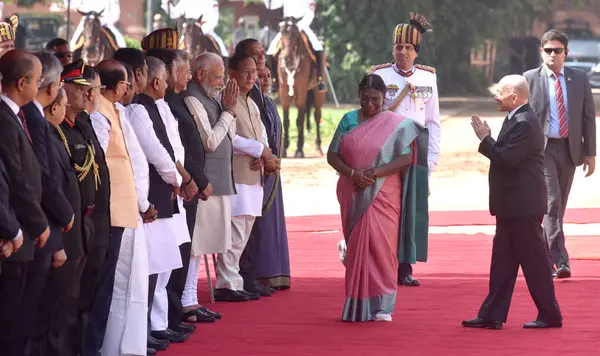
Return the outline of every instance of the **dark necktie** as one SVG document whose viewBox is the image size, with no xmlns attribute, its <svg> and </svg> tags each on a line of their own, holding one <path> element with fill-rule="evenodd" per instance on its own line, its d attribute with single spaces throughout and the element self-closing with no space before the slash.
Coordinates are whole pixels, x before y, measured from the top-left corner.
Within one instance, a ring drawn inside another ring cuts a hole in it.
<svg viewBox="0 0 600 356">
<path fill-rule="evenodd" d="M 31 144 L 32 140 L 27 126 L 26 118 L 21 109 L 17 114 L 22 123 L 24 131 L 26 135 L 30 142 Z"/>
</svg>

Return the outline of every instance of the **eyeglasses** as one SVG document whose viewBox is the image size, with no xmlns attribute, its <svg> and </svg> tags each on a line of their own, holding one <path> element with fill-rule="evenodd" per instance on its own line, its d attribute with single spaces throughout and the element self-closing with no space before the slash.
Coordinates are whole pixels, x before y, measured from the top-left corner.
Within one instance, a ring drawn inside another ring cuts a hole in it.
<svg viewBox="0 0 600 356">
<path fill-rule="evenodd" d="M 125 83 L 130 90 L 133 86 L 132 83 L 131 83 L 127 81 L 119 81 L 118 84 L 124 83 L 124 85 Z"/>
<path fill-rule="evenodd" d="M 556 54 L 560 54 L 564 52 L 565 48 L 543 48 L 544 52 L 549 55 L 553 52 Z"/>
</svg>

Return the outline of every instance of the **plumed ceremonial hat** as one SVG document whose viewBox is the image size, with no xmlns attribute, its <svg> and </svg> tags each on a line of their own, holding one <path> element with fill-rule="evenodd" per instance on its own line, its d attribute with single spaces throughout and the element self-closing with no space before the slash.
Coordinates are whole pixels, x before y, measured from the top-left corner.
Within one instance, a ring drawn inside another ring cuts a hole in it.
<svg viewBox="0 0 600 356">
<path fill-rule="evenodd" d="M 16 38 L 16 31 L 19 21 L 18 16 L 14 15 L 10 17 L 9 22 L 11 23 L 4 22 L 0 22 L 0 42 L 8 41 L 9 40 L 13 40 L 13 42 Z"/>
<path fill-rule="evenodd" d="M 393 39 L 393 44 L 397 44 L 401 43 L 410 44 L 414 45 L 416 50 L 418 51 L 418 47 L 422 40 L 422 34 L 432 31 L 432 27 L 427 19 L 423 16 L 418 13 L 410 12 L 411 21 L 407 24 L 398 24 L 394 30 Z"/>
<path fill-rule="evenodd" d="M 178 49 L 179 36 L 177 29 L 167 28 L 163 28 L 154 31 L 142 39 L 141 44 L 142 50 L 147 51 L 153 49 Z"/>
<path fill-rule="evenodd" d="M 86 65 L 83 59 L 78 59 L 72 63 L 64 66 L 63 71 L 61 75 L 61 79 L 64 83 L 68 83 L 83 86 L 88 86 L 92 85 L 82 76 L 86 68 Z"/>
</svg>

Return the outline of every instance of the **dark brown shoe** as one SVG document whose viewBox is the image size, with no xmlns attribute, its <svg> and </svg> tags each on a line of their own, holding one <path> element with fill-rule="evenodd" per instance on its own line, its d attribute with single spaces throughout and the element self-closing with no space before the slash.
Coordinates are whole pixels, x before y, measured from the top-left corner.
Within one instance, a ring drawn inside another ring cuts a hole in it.
<svg viewBox="0 0 600 356">
<path fill-rule="evenodd" d="M 464 320 L 461 325 L 465 327 L 476 328 L 485 328 L 489 329 L 498 330 L 502 329 L 502 322 L 495 321 L 483 319 L 484 318 L 477 317 L 477 318 L 469 320 Z"/>
<path fill-rule="evenodd" d="M 534 321 L 523 324 L 523 328 L 530 329 L 536 329 L 555 328 L 561 328 L 562 326 L 562 321 L 555 322 L 549 323 L 539 320 Z"/>
</svg>

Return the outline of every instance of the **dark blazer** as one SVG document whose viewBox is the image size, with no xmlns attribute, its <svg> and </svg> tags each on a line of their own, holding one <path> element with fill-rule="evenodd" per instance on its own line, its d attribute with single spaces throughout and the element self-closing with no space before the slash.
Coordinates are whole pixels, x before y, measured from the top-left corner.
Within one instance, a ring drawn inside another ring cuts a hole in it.
<svg viewBox="0 0 600 356">
<path fill-rule="evenodd" d="M 547 211 L 547 190 L 544 173 L 544 136 L 541 123 L 537 116 L 527 104 L 518 109 L 510 120 L 505 120 L 496 142 L 490 135 L 480 142 L 479 152 L 490 159 L 489 182 L 490 195 L 489 200 L 491 214 L 501 218 L 508 218 L 534 216 L 543 216 Z"/>
<path fill-rule="evenodd" d="M 570 156 L 574 164 L 578 166 L 582 164 L 585 156 L 596 156 L 596 139 L 595 106 L 590 84 L 586 73 L 574 68 L 564 67 L 564 75 L 567 88 L 568 123 Z M 529 84 L 530 93 L 529 103 L 534 112 L 538 115 L 543 127 L 543 132 L 547 137 L 550 118 L 550 110 L 548 88 L 548 78 L 546 67 L 544 66 L 523 73 Z"/>
<path fill-rule="evenodd" d="M 57 162 L 60 169 L 57 175 L 60 175 L 63 182 L 63 190 L 68 201 L 75 215 L 72 229 L 63 234 L 63 240 L 64 248 L 68 258 L 76 258 L 84 256 L 84 235 L 82 231 L 83 225 L 83 213 L 81 199 L 81 192 L 79 188 L 79 182 L 76 174 L 71 165 L 71 162 L 65 147 L 55 130 L 57 129 L 50 127 L 50 137 L 56 153 Z"/>
<path fill-rule="evenodd" d="M 256 104 L 259 108 L 262 122 L 265 127 L 267 133 L 269 146 L 272 151 L 275 155 L 279 156 L 279 153 L 277 149 L 278 145 L 276 138 L 276 132 L 275 128 L 276 123 L 272 122 L 267 110 L 264 97 L 259 87 L 256 83 L 250 91 L 250 97 Z"/>
<path fill-rule="evenodd" d="M 156 170 L 152 164 L 149 164 L 149 180 L 150 184 L 149 191 L 149 200 L 155 207 L 158 212 L 158 218 L 169 218 L 180 211 L 177 201 L 172 199 L 172 186 L 165 182 Z M 175 162 L 174 151 L 170 143 L 165 126 L 154 100 L 150 97 L 144 94 L 137 95 L 137 102 L 145 107 L 153 123 L 153 127 L 157 137 L 166 150 L 169 154 L 171 159 Z"/>
<path fill-rule="evenodd" d="M 184 167 L 187 172 L 189 172 L 196 183 L 200 191 L 204 190 L 210 182 L 204 172 L 205 164 L 205 154 L 204 147 L 202 143 L 196 123 L 186 107 L 182 97 L 178 94 L 171 92 L 165 96 L 165 100 L 168 104 L 174 116 L 178 121 L 179 132 L 185 151 L 185 162 Z"/>
<path fill-rule="evenodd" d="M 18 233 L 20 226 L 13 208 L 10 205 L 10 195 L 9 178 L 8 173 L 0 158 L 0 240 L 6 240 L 11 241 Z"/>
<path fill-rule="evenodd" d="M 68 224 L 73 216 L 73 210 L 68 201 L 65 195 L 68 188 L 61 170 L 58 160 L 53 137 L 51 133 L 49 124 L 45 118 L 33 102 L 22 107 L 22 110 L 27 120 L 27 125 L 32 141 L 33 147 L 42 171 L 42 186 L 43 190 L 41 203 L 43 209 L 50 224 L 54 228 L 48 242 L 48 249 L 55 252 L 64 248 L 61 230 Z"/>
<path fill-rule="evenodd" d="M 10 258 L 16 261 L 20 260 L 24 261 L 33 260 L 33 240 L 49 227 L 46 217 L 41 207 L 42 193 L 42 181 L 40 167 L 30 142 L 24 131 L 19 119 L 11 109 L 4 101 L 0 101 L 0 156 L 8 173 L 10 189 L 10 201 L 23 230 L 27 236 L 21 249 Z"/>
</svg>

